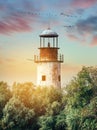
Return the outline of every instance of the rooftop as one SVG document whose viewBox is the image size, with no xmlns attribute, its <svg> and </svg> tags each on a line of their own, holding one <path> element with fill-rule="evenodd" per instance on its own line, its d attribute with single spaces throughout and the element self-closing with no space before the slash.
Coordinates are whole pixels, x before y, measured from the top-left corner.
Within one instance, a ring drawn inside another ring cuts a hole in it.
<svg viewBox="0 0 97 130">
<path fill-rule="evenodd" d="M 58 37 L 58 34 L 50 29 L 49 27 L 48 29 L 43 31 L 40 35 L 40 37 Z"/>
</svg>

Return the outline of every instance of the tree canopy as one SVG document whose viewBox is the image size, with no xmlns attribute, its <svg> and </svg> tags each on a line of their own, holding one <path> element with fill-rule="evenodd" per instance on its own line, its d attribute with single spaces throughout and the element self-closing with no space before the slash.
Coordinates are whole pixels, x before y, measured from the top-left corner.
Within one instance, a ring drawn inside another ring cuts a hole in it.
<svg viewBox="0 0 97 130">
<path fill-rule="evenodd" d="M 83 67 L 81 71 L 77 74 L 63 90 L 60 90 L 53 87 L 37 87 L 33 84 L 29 82 L 25 83 L 14 83 L 12 87 L 12 90 L 10 90 L 8 84 L 3 82 L 0 82 L 0 130 L 97 130 L 97 68 L 95 67 Z"/>
</svg>

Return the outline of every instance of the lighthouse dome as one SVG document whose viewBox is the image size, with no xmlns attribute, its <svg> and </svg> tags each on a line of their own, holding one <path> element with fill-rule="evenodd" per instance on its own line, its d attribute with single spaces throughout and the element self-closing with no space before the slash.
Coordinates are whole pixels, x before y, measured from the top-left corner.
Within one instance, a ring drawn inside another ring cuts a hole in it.
<svg viewBox="0 0 97 130">
<path fill-rule="evenodd" d="M 49 27 L 48 29 L 43 31 L 40 35 L 40 37 L 58 37 L 58 34 L 50 29 Z"/>
</svg>

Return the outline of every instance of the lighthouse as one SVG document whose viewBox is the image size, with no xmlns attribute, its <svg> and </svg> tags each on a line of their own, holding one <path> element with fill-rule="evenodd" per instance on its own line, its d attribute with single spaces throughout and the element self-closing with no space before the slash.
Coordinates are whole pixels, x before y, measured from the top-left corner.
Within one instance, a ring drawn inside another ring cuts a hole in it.
<svg viewBox="0 0 97 130">
<path fill-rule="evenodd" d="M 44 86 L 48 87 L 52 86 L 57 88 L 61 88 L 61 64 L 64 60 L 64 58 L 62 54 L 59 55 L 58 52 L 59 48 L 60 49 L 58 45 L 58 34 L 50 29 L 49 27 L 48 29 L 43 31 L 40 35 L 40 45 L 38 49 L 39 49 L 39 56 L 34 55 L 34 62 L 37 63 L 37 85 L 40 86 Z"/>
</svg>

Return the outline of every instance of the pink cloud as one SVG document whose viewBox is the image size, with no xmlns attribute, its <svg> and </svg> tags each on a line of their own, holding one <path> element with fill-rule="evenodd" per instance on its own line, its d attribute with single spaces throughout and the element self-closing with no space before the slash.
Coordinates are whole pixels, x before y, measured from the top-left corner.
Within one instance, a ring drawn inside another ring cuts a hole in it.
<svg viewBox="0 0 97 130">
<path fill-rule="evenodd" d="M 37 13 L 33 13 L 33 10 L 32 12 L 30 11 L 14 11 L 13 13 L 9 13 L 11 14 L 4 19 L 0 21 L 0 33 L 3 34 L 8 34 L 16 32 L 30 32 L 34 30 L 35 29 L 37 29 L 38 25 L 38 23 L 40 24 L 41 22 L 41 26 L 44 27 L 46 26 L 47 28 L 48 24 L 48 19 L 44 18 L 43 16 Z M 55 26 L 59 24 L 59 23 L 54 17 L 53 19 L 53 25 Z M 37 23 L 37 26 L 34 25 L 36 25 Z"/>
<path fill-rule="evenodd" d="M 78 7 L 83 8 L 87 8 L 92 6 L 97 3 L 97 0 L 73 0 L 72 5 L 75 7 L 80 8 Z"/>
<path fill-rule="evenodd" d="M 95 36 L 94 36 L 90 45 L 93 46 L 97 46 L 97 35 Z"/>
<path fill-rule="evenodd" d="M 75 41 L 79 40 L 75 35 L 69 34 L 67 35 L 69 39 Z"/>
<path fill-rule="evenodd" d="M 3 34 L 8 34 L 14 32 L 27 32 L 32 30 L 31 25 L 30 27 L 31 24 L 29 23 L 33 22 L 28 18 L 23 16 L 21 16 L 17 15 L 19 16 L 10 16 L 4 20 L 0 21 L 0 33 Z"/>
<path fill-rule="evenodd" d="M 25 0 L 21 1 L 19 0 L 12 2 L 9 1 L 5 2 L 2 0 L 0 3 L 0 9 L 1 13 L 0 22 L 0 34 L 8 34 L 16 32 L 28 32 L 32 31 L 35 26 L 34 27 L 37 18 L 39 18 L 38 14 L 36 17 L 35 13 L 33 16 L 33 12 L 35 12 L 36 8 L 34 7 L 34 3 L 30 0 Z M 32 14 L 27 12 L 31 11 L 32 13 Z"/>
</svg>

